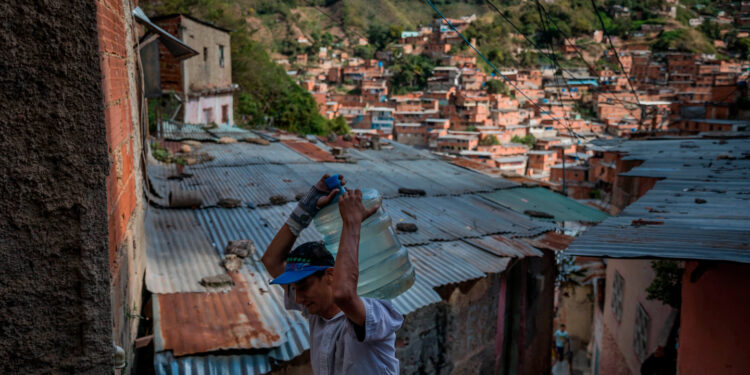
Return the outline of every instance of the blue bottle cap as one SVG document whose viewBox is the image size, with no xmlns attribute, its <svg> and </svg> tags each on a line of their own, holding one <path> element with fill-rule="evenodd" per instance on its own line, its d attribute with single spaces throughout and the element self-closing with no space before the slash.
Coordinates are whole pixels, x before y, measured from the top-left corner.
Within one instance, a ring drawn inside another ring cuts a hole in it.
<svg viewBox="0 0 750 375">
<path fill-rule="evenodd" d="M 338 173 L 329 177 L 324 181 L 328 187 L 328 188 L 332 190 L 334 189 L 338 189 L 340 190 L 338 195 L 342 195 L 345 191 L 345 189 L 341 184 Z"/>
</svg>

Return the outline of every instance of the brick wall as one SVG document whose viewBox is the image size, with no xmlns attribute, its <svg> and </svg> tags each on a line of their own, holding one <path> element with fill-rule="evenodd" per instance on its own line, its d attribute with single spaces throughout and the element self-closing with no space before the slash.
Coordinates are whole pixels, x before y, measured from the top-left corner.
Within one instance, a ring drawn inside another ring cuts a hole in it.
<svg viewBox="0 0 750 375">
<path fill-rule="evenodd" d="M 102 0 L 97 2 L 97 27 L 99 31 L 99 49 L 102 74 L 102 88 L 104 96 L 105 119 L 110 166 L 110 173 L 107 179 L 107 188 L 110 264 L 114 272 L 116 252 L 126 233 L 128 223 L 136 205 L 135 180 L 133 145 L 133 118 L 129 92 L 130 88 L 127 63 L 128 53 L 126 46 L 125 14 L 122 1 L 116 0 Z"/>
<path fill-rule="evenodd" d="M 179 92 L 183 92 L 182 73 L 181 64 L 179 60 L 170 54 L 164 45 L 159 43 L 160 63 L 160 70 L 162 90 L 173 90 Z M 181 18 L 179 15 L 174 17 L 155 22 L 166 31 L 180 39 L 179 29 Z M 201 54 L 197 58 L 202 58 L 203 51 L 197 51 Z"/>
<path fill-rule="evenodd" d="M 141 155 L 142 145 L 138 117 L 138 94 L 135 46 L 137 36 L 131 10 L 138 0 L 100 0 L 96 2 L 97 8 L 98 51 L 102 75 L 102 90 L 109 170 L 106 180 L 110 299 L 112 320 L 112 336 L 115 342 L 126 351 L 128 363 L 133 364 L 133 342 L 136 336 L 139 322 L 134 316 L 142 315 L 142 291 L 145 269 L 145 231 L 143 225 L 143 204 L 139 194 L 142 190 Z"/>
</svg>

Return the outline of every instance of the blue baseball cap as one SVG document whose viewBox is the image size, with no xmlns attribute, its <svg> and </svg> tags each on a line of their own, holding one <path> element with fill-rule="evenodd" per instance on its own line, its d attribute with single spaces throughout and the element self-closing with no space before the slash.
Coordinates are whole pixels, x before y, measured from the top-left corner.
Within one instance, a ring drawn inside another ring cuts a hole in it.
<svg viewBox="0 0 750 375">
<path fill-rule="evenodd" d="M 271 281 L 271 284 L 289 284 L 297 282 L 319 271 L 333 267 L 335 263 L 334 259 L 331 253 L 327 250 L 322 242 L 307 242 L 297 247 L 287 256 L 285 270 L 280 276 Z"/>
</svg>

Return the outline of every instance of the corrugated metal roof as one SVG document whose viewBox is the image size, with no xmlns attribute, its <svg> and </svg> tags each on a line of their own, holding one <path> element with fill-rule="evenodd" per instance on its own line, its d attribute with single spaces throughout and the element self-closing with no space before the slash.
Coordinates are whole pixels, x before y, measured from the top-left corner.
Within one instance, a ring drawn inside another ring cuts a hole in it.
<svg viewBox="0 0 750 375">
<path fill-rule="evenodd" d="M 520 213 L 530 210 L 544 212 L 553 216 L 553 219 L 545 219 L 559 222 L 566 221 L 593 222 L 600 222 L 606 219 L 609 215 L 601 211 L 594 208 L 578 202 L 565 196 L 541 187 L 525 188 L 527 187 L 518 187 L 520 188 L 505 189 L 483 194 L 483 196 L 501 205 Z"/>
<path fill-rule="evenodd" d="M 258 136 L 251 132 L 245 129 L 235 126 L 220 124 L 210 128 L 206 129 L 208 133 L 212 134 L 216 138 L 226 137 L 233 138 L 237 140 L 252 138 L 259 138 Z"/>
<path fill-rule="evenodd" d="M 460 157 L 458 157 L 451 160 L 451 163 L 457 166 L 472 170 L 480 173 L 495 177 L 498 177 L 502 175 L 502 171 L 498 168 L 495 168 L 483 163 Z"/>
<path fill-rule="evenodd" d="M 226 272 L 220 264 L 221 257 L 205 234 L 206 229 L 196 220 L 194 210 L 160 210 L 149 207 L 146 213 L 145 223 L 147 232 L 146 286 L 152 293 L 202 292 L 228 290 L 230 288 L 214 288 L 208 289 L 200 284 L 201 278 L 221 274 Z"/>
<path fill-rule="evenodd" d="M 476 238 L 467 238 L 462 240 L 468 243 L 490 253 L 503 257 L 521 258 L 529 256 L 542 256 L 543 254 L 539 251 L 520 239 L 514 239 L 498 235 L 494 236 L 487 236 Z"/>
<path fill-rule="evenodd" d="M 548 232 L 544 234 L 535 238 L 529 238 L 523 239 L 527 242 L 536 248 L 540 249 L 544 249 L 554 251 L 562 251 L 566 249 L 575 238 L 564 234 L 553 232 Z"/>
<path fill-rule="evenodd" d="M 475 267 L 449 252 L 440 250 L 437 246 L 414 246 L 409 248 L 410 259 L 421 279 L 429 286 L 434 287 L 461 282 L 473 279 L 484 277 L 484 273 Z"/>
<path fill-rule="evenodd" d="M 404 197 L 384 200 L 383 205 L 386 211 L 392 216 L 394 225 L 403 222 L 416 224 L 419 229 L 415 232 L 397 232 L 401 241 L 405 245 L 411 245 L 424 244 L 433 241 L 444 241 L 483 236 L 491 234 L 507 234 L 527 237 L 551 230 L 555 228 L 552 224 L 531 220 L 525 216 L 499 206 L 476 195 L 463 195 L 461 196 L 427 197 L 418 198 Z"/>
<path fill-rule="evenodd" d="M 193 151 L 200 153 L 207 153 L 212 157 L 212 161 L 204 162 L 188 167 L 188 169 L 209 168 L 220 166 L 240 166 L 256 164 L 285 164 L 312 163 L 311 159 L 306 157 L 278 142 L 263 145 L 241 142 L 233 144 L 219 144 L 206 142 Z"/>
<path fill-rule="evenodd" d="M 228 291 L 220 293 L 186 293 L 156 294 L 154 300 L 154 316 L 159 320 L 155 327 L 155 348 L 157 352 L 171 350 L 174 356 L 178 356 L 232 349 L 274 348 L 284 342 L 284 335 L 289 329 L 289 323 L 306 324 L 300 313 L 279 308 L 279 302 L 274 300 L 280 294 L 278 286 L 269 286 L 267 281 L 263 279 L 263 274 L 253 273 L 244 270 L 231 275 L 235 285 Z"/>
<path fill-rule="evenodd" d="M 270 196 L 283 195 L 289 200 L 293 200 L 296 194 L 306 192 L 324 173 L 336 173 L 345 175 L 349 187 L 372 188 L 377 190 L 386 198 L 399 196 L 399 188 L 423 189 L 430 196 L 486 192 L 517 185 L 504 179 L 493 178 L 459 168 L 437 160 L 417 160 L 413 161 L 398 161 L 390 163 L 363 161 L 356 164 L 343 163 L 275 164 L 268 163 L 219 167 L 209 164 L 201 164 L 185 167 L 183 178 L 170 180 L 169 176 L 176 176 L 175 168 L 155 168 L 149 172 L 153 187 L 160 196 L 167 197 L 170 191 L 178 190 L 198 190 L 202 192 L 204 206 L 215 206 L 220 198 L 231 198 L 240 199 L 245 203 L 252 203 L 256 206 L 269 204 Z"/>
<path fill-rule="evenodd" d="M 233 209 L 215 208 L 198 210 L 194 211 L 203 228 L 208 228 L 207 235 L 217 249 L 223 250 L 229 241 L 245 239 L 250 239 L 254 241 L 259 255 L 263 254 L 277 232 L 286 221 L 297 203 L 278 206 L 272 206 L 260 209 Z M 311 226 L 309 230 L 303 230 L 296 244 L 312 241 L 319 241 L 324 238 Z"/>
<path fill-rule="evenodd" d="M 154 293 L 203 292 L 227 290 L 230 288 L 204 288 L 199 282 L 203 277 L 226 273 L 220 264 L 224 248 L 231 240 L 249 239 L 253 240 L 261 256 L 294 207 L 293 203 L 282 206 L 272 206 L 261 210 L 216 208 L 196 210 L 182 210 L 149 208 L 146 213 L 147 245 L 147 264 L 146 287 Z M 313 229 L 303 231 L 297 243 L 322 240 L 322 236 Z"/>
<path fill-rule="evenodd" d="M 218 139 L 206 131 L 204 127 L 195 124 L 181 123 L 170 121 L 161 121 L 159 134 L 163 139 L 178 141 L 186 140 L 209 141 L 215 141 Z"/>
<path fill-rule="evenodd" d="M 176 167 L 150 161 L 150 178 L 154 190 L 165 198 L 174 189 L 197 190 L 203 194 L 204 208 L 192 210 L 148 208 L 147 229 L 149 252 L 147 287 L 155 293 L 155 322 L 157 350 L 155 364 L 158 374 L 209 373 L 267 373 L 275 360 L 291 360 L 309 347 L 309 334 L 306 324 L 299 325 L 298 313 L 289 313 L 284 309 L 281 288 L 267 285 L 270 276 L 258 260 L 295 205 L 294 196 L 309 189 L 325 172 L 345 174 L 349 187 L 370 187 L 379 190 L 384 197 L 384 207 L 397 223 L 407 221 L 418 224 L 418 232 L 397 234 L 403 244 L 421 245 L 407 247 L 416 270 L 416 279 L 411 288 L 392 301 L 398 310 L 406 314 L 442 300 L 433 287 L 484 277 L 486 272 L 501 272 L 507 265 L 506 252 L 518 256 L 538 255 L 521 247 L 518 240 L 493 241 L 499 248 L 489 251 L 459 240 L 503 233 L 519 237 L 531 237 L 554 228 L 552 224 L 535 221 L 474 194 L 516 185 L 503 180 L 491 178 L 450 165 L 414 149 L 399 144 L 388 150 L 350 150 L 350 155 L 359 160 L 356 164 L 315 162 L 278 143 L 268 146 L 236 144 L 222 145 L 205 144 L 199 150 L 215 157 L 212 161 L 187 167 L 180 179 L 168 178 L 176 175 Z M 240 274 L 232 275 L 237 285 L 226 293 L 210 293 L 197 282 L 205 276 L 225 271 L 219 265 L 225 244 L 236 239 L 253 239 L 258 251 L 253 260 L 247 259 Z M 212 207 L 221 197 L 243 200 L 243 206 L 232 209 Z M 427 197 L 401 197 L 398 190 L 402 187 L 424 189 Z M 304 230 L 298 241 L 320 240 L 322 236 L 313 229 Z M 268 206 L 269 197 L 282 194 L 290 203 Z M 215 355 L 222 349 L 253 349 L 243 354 Z M 164 312 L 161 307 L 167 305 L 180 311 Z M 181 338 L 196 331 L 187 341 Z M 176 248 L 172 243 L 188 243 Z M 233 332 L 228 326 L 240 327 Z M 255 209 L 244 207 L 249 202 Z"/>
<path fill-rule="evenodd" d="M 651 190 L 629 206 L 618 217 L 611 217 L 574 240 L 567 250 L 569 254 L 603 257 L 628 258 L 665 258 L 732 261 L 750 263 L 750 158 L 750 139 L 733 139 L 724 141 L 712 140 L 683 140 L 627 142 L 617 145 L 635 159 L 646 160 L 640 167 L 634 168 L 627 174 L 633 176 L 644 175 L 666 179 L 657 182 Z M 694 172 L 687 172 L 684 164 L 701 166 Z M 654 168 L 660 162 L 665 168 Z M 646 172 L 638 172 L 642 168 L 646 168 Z"/>
<path fill-rule="evenodd" d="M 569 246 L 567 252 L 572 254 L 604 257 L 641 258 L 655 257 L 660 258 L 723 260 L 750 263 L 750 183 L 732 184 L 682 183 L 678 184 L 668 181 L 658 181 L 654 188 L 628 207 L 618 217 L 613 217 L 590 229 Z M 705 200 L 703 204 L 696 203 L 696 199 Z"/>
<path fill-rule="evenodd" d="M 406 291 L 392 300 L 391 301 L 395 308 L 404 315 L 406 315 L 421 308 L 441 301 L 442 300 L 439 294 L 429 285 L 427 283 L 420 274 L 420 271 L 416 271 L 416 276 L 414 284 Z"/>
<path fill-rule="evenodd" d="M 498 273 L 503 272 L 511 261 L 511 257 L 501 257 L 486 251 L 464 241 L 451 241 L 449 242 L 435 243 L 441 250 L 449 252 L 475 267 L 479 270 L 486 273 Z"/>
</svg>

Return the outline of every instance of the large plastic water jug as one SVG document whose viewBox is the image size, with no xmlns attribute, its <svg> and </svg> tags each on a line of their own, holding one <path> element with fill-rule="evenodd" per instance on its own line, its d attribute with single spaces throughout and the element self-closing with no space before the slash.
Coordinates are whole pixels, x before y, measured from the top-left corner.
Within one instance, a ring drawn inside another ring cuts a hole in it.
<svg viewBox="0 0 750 375">
<path fill-rule="evenodd" d="M 390 299 L 399 295 L 411 287 L 415 278 L 414 269 L 409 260 L 407 251 L 400 243 L 391 225 L 393 221 L 382 206 L 379 210 L 362 223 L 359 246 L 359 276 L 357 292 L 361 296 L 382 299 Z M 313 220 L 316 230 L 323 235 L 326 248 L 335 256 L 337 255 L 342 227 L 342 222 L 337 201 L 320 210 Z M 381 202 L 382 198 L 375 189 L 361 189 L 364 208 L 370 208 Z M 331 189 L 338 188 L 344 191 L 339 182 L 338 175 L 334 175 L 325 181 Z"/>
</svg>

